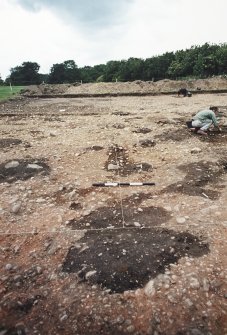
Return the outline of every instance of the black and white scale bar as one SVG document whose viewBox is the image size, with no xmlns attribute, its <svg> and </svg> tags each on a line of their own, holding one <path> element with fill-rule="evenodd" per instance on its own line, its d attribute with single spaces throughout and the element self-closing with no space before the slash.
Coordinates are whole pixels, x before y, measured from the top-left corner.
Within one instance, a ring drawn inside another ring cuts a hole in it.
<svg viewBox="0 0 227 335">
<path fill-rule="evenodd" d="M 124 186 L 153 186 L 156 184 L 153 182 L 104 182 L 105 183 L 101 182 L 97 183 L 93 183 L 92 186 L 99 187 L 107 187 Z"/>
</svg>

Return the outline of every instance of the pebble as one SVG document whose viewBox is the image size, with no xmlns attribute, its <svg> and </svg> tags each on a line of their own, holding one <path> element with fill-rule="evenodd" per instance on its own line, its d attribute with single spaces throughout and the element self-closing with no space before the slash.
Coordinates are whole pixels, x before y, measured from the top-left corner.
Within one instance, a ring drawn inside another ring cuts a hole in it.
<svg viewBox="0 0 227 335">
<path fill-rule="evenodd" d="M 110 170 L 118 170 L 119 169 L 119 165 L 112 164 L 108 164 L 108 165 L 107 169 Z"/>
<path fill-rule="evenodd" d="M 40 169 L 43 169 L 43 167 L 37 164 L 27 164 L 27 166 L 25 167 L 32 169 L 38 169 L 36 170 Z"/>
<path fill-rule="evenodd" d="M 38 266 L 36 268 L 37 274 L 41 274 L 42 272 L 42 268 Z"/>
<path fill-rule="evenodd" d="M 6 264 L 5 268 L 8 272 L 9 271 L 13 268 L 13 265 L 9 263 L 7 264 Z"/>
<path fill-rule="evenodd" d="M 195 289 L 199 289 L 200 288 L 200 284 L 197 278 L 192 278 L 191 277 L 190 282 L 189 284 L 191 288 Z"/>
<path fill-rule="evenodd" d="M 172 303 L 177 303 L 176 297 L 174 295 L 170 295 L 170 293 L 167 297 L 168 300 Z"/>
<path fill-rule="evenodd" d="M 210 287 L 208 280 L 205 278 L 203 280 L 203 290 L 206 292 L 208 292 Z"/>
<path fill-rule="evenodd" d="M 133 325 L 131 325 L 126 328 L 126 329 L 128 333 L 130 333 L 134 332 L 135 328 Z"/>
<path fill-rule="evenodd" d="M 194 148 L 192 148 L 191 151 L 192 155 L 194 153 L 200 153 L 202 150 L 200 148 L 196 147 Z"/>
<path fill-rule="evenodd" d="M 16 245 L 14 248 L 14 253 L 18 253 L 20 249 L 20 246 Z"/>
<path fill-rule="evenodd" d="M 10 161 L 12 162 L 8 162 L 5 166 L 5 169 L 14 168 L 18 166 L 19 166 L 19 162 L 17 161 Z"/>
<path fill-rule="evenodd" d="M 21 205 L 21 202 L 20 202 L 13 204 L 13 206 L 11 207 L 11 211 L 12 213 L 16 214 L 20 211 L 22 203 Z"/>
<path fill-rule="evenodd" d="M 44 203 L 46 200 L 43 198 L 38 198 L 36 201 L 36 203 Z"/>
<path fill-rule="evenodd" d="M 148 296 L 153 296 L 155 293 L 154 280 L 150 280 L 146 285 L 144 289 L 145 294 Z"/>
<path fill-rule="evenodd" d="M 86 273 L 85 278 L 88 279 L 96 274 L 98 272 L 95 270 L 91 271 L 90 271 Z"/>
<path fill-rule="evenodd" d="M 176 220 L 178 224 L 182 224 L 185 223 L 186 220 L 185 217 L 177 217 Z"/>
<path fill-rule="evenodd" d="M 171 206 L 165 206 L 164 209 L 169 212 L 173 211 L 172 210 Z"/>
<path fill-rule="evenodd" d="M 184 300 L 186 301 L 185 302 L 186 306 L 191 307 L 193 306 L 193 302 L 188 298 Z"/>
<path fill-rule="evenodd" d="M 59 318 L 61 322 L 67 319 L 68 319 L 68 315 L 66 314 L 65 314 Z"/>
</svg>

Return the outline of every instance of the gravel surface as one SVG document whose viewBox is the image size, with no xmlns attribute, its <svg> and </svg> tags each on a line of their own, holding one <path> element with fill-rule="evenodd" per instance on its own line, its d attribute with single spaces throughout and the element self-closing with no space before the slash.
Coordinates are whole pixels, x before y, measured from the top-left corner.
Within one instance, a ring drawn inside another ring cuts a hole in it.
<svg viewBox="0 0 227 335">
<path fill-rule="evenodd" d="M 227 139 L 227 94 L 196 94 L 189 98 L 179 97 L 175 94 L 165 96 L 85 98 L 21 98 L 2 103 L 0 109 L 1 154 L 0 159 L 0 219 L 1 225 L 0 268 L 0 334 L 86 334 L 217 335 L 227 334 L 226 239 L 227 215 L 227 151 L 226 147 Z M 185 124 L 199 109 L 215 104 L 220 107 L 223 130 L 220 134 L 212 130 L 207 138 L 190 133 Z M 92 183 L 107 182 L 154 182 L 155 186 L 93 187 Z M 100 86 L 94 83 L 93 92 Z"/>
</svg>

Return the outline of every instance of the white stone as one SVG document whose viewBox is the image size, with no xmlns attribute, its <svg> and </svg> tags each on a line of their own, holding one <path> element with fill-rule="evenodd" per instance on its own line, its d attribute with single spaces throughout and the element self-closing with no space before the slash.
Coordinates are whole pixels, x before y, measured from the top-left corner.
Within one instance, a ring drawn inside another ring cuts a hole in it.
<svg viewBox="0 0 227 335">
<path fill-rule="evenodd" d="M 21 202 L 20 202 L 13 204 L 13 206 L 11 208 L 11 212 L 15 214 L 16 214 L 20 211 L 21 207 Z"/>
<path fill-rule="evenodd" d="M 19 162 L 17 161 L 10 161 L 12 162 L 8 162 L 5 166 L 6 169 L 18 167 L 16 166 L 19 166 Z"/>
<path fill-rule="evenodd" d="M 200 153 L 202 150 L 200 148 L 196 147 L 191 149 L 191 153 Z"/>
<path fill-rule="evenodd" d="M 96 274 L 98 272 L 95 270 L 91 271 L 90 271 L 86 273 L 85 278 L 88 279 Z"/>
<path fill-rule="evenodd" d="M 185 302 L 186 306 L 191 307 L 193 306 L 193 302 L 188 298 L 184 300 L 186 301 Z"/>
<path fill-rule="evenodd" d="M 119 165 L 113 164 L 108 164 L 108 165 L 107 169 L 110 170 L 118 170 L 119 169 Z"/>
<path fill-rule="evenodd" d="M 190 283 L 190 287 L 194 289 L 199 289 L 200 288 L 200 284 L 197 278 L 191 278 Z"/>
<path fill-rule="evenodd" d="M 13 265 L 9 263 L 7 265 L 6 263 L 5 269 L 8 271 L 12 269 L 13 267 Z"/>
<path fill-rule="evenodd" d="M 148 296 L 153 296 L 155 293 L 154 280 L 150 280 L 146 285 L 144 289 L 145 294 Z"/>
<path fill-rule="evenodd" d="M 36 169 L 36 170 L 41 169 L 43 169 L 43 167 L 37 164 L 27 164 L 27 168 Z"/>
<path fill-rule="evenodd" d="M 186 219 L 183 217 L 177 217 L 176 219 L 177 223 L 181 224 L 185 223 Z"/>
</svg>

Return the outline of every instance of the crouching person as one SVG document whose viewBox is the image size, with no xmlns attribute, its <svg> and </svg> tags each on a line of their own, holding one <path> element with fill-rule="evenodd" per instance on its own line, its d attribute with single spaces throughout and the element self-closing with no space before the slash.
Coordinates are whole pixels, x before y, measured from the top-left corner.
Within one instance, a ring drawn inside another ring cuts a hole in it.
<svg viewBox="0 0 227 335">
<path fill-rule="evenodd" d="M 182 95 L 184 97 L 191 97 L 192 95 L 192 93 L 185 88 L 180 88 L 182 89 L 179 89 L 177 93 L 178 93 L 178 97 Z"/>
<path fill-rule="evenodd" d="M 178 90 L 178 96 L 182 96 L 181 95 L 184 97 L 188 96 L 188 90 L 186 88 L 182 88 Z"/>
<path fill-rule="evenodd" d="M 203 135 L 207 135 L 207 132 L 212 125 L 215 127 L 217 127 L 219 131 L 221 130 L 219 126 L 218 127 L 218 122 L 216 117 L 218 113 L 218 107 L 214 106 L 213 106 L 208 109 L 203 110 L 199 112 L 192 118 L 191 125 L 191 130 L 198 133 L 199 134 Z"/>
</svg>

